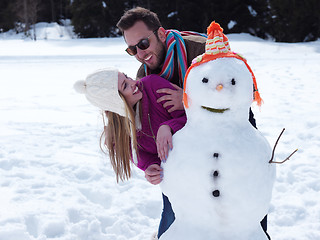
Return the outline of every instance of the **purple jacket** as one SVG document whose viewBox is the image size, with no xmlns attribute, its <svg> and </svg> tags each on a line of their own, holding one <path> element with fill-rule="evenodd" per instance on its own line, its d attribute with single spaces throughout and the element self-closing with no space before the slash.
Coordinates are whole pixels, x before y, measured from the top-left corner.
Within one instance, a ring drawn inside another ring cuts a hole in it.
<svg viewBox="0 0 320 240">
<path fill-rule="evenodd" d="M 157 131 L 161 125 L 168 125 L 173 130 L 173 134 L 182 128 L 186 122 L 186 115 L 184 110 L 177 110 L 170 113 L 166 111 L 172 107 L 171 105 L 166 108 L 162 107 L 165 102 L 157 103 L 157 99 L 166 94 L 160 94 L 156 93 L 157 89 L 166 88 L 175 89 L 171 85 L 169 81 L 157 75 L 152 74 L 145 77 L 140 80 L 138 86 L 142 92 L 143 96 L 140 102 L 141 106 L 141 130 L 137 129 L 138 158 L 138 167 L 143 170 L 152 164 L 156 164 L 160 165 L 161 161 L 158 157 L 156 142 Z"/>
</svg>

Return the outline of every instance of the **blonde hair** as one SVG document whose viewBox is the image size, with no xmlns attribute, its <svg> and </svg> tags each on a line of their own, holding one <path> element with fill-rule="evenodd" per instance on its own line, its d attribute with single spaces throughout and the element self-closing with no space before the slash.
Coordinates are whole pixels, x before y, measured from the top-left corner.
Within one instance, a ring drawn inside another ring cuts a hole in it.
<svg viewBox="0 0 320 240">
<path fill-rule="evenodd" d="M 113 112 L 109 112 L 105 111 L 104 113 L 108 120 L 108 126 L 104 125 L 104 130 L 101 136 L 100 141 L 100 147 L 103 152 L 103 146 L 107 147 L 110 159 L 111 164 L 116 175 L 117 182 L 121 181 L 128 180 L 131 176 L 131 163 L 133 158 L 134 158 L 133 154 L 137 153 L 137 145 L 136 132 L 135 115 L 133 110 L 128 104 L 124 97 L 119 93 L 122 99 L 125 103 L 126 113 L 126 118 L 118 114 Z M 133 147 L 134 151 L 131 151 Z"/>
</svg>

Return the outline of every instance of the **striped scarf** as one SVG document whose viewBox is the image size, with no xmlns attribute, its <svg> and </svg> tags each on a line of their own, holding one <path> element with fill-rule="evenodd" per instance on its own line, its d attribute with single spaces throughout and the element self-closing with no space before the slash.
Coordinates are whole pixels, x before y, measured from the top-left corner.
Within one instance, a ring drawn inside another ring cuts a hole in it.
<svg viewBox="0 0 320 240">
<path fill-rule="evenodd" d="M 170 81 L 172 79 L 174 72 L 174 59 L 176 53 L 178 64 L 180 86 L 183 86 L 184 79 L 188 66 L 187 58 L 187 54 L 184 40 L 183 40 L 182 36 L 195 35 L 207 37 L 207 35 L 195 32 L 189 31 L 184 31 L 180 32 L 176 30 L 166 30 L 166 43 L 167 51 L 164 63 L 160 72 L 158 75 Z M 152 74 L 150 70 L 145 63 L 144 67 L 146 75 Z"/>
</svg>

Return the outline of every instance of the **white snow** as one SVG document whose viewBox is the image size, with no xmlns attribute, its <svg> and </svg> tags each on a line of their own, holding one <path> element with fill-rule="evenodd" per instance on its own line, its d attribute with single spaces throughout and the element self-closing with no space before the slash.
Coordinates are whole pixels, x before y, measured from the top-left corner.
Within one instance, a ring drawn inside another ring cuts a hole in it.
<svg viewBox="0 0 320 240">
<path fill-rule="evenodd" d="M 256 17 L 257 16 L 257 12 L 252 8 L 253 7 L 249 5 L 248 8 L 249 11 L 253 17 Z"/>
<path fill-rule="evenodd" d="M 228 29 L 232 29 L 237 23 L 236 21 L 231 20 L 228 24 Z"/>
<path fill-rule="evenodd" d="M 83 79 L 94 70 L 108 66 L 114 66 L 134 77 L 139 64 L 136 60 L 125 53 L 125 43 L 121 38 L 105 39 L 60 39 L 58 33 L 47 40 L 32 41 L 13 35 L 4 37 L 0 34 L 0 71 L 1 75 L 0 104 L 0 240 L 43 240 L 48 239 L 71 240 L 99 239 L 116 240 L 134 240 L 149 239 L 152 233 L 157 230 L 162 206 L 160 187 L 149 184 L 140 170 L 135 169 L 133 178 L 127 182 L 117 184 L 108 160 L 99 148 L 99 138 L 102 127 L 102 120 L 99 111 L 88 103 L 84 97 L 74 91 L 73 84 L 76 80 Z M 228 35 L 232 50 L 243 54 L 247 59 L 257 78 L 259 90 L 264 101 L 260 112 L 258 107 L 253 108 L 259 129 L 272 146 L 282 129 L 287 128 L 276 149 L 276 158 L 281 161 L 296 148 L 300 148 L 290 161 L 277 167 L 277 177 L 274 187 L 268 223 L 268 231 L 273 239 L 282 240 L 320 239 L 320 178 L 319 151 L 320 143 L 319 82 L 320 41 L 290 44 L 266 41 L 243 34 Z M 45 39 L 39 35 L 37 39 Z"/>
</svg>

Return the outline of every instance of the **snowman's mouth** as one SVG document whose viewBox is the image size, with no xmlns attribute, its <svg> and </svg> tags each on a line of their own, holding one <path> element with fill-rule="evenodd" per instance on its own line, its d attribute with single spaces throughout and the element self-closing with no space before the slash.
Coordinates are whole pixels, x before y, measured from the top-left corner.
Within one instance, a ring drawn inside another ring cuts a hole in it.
<svg viewBox="0 0 320 240">
<path fill-rule="evenodd" d="M 226 111 L 231 109 L 228 108 L 222 109 L 208 108 L 210 107 L 201 106 L 202 108 L 208 111 L 215 113 L 224 113 Z"/>
</svg>

